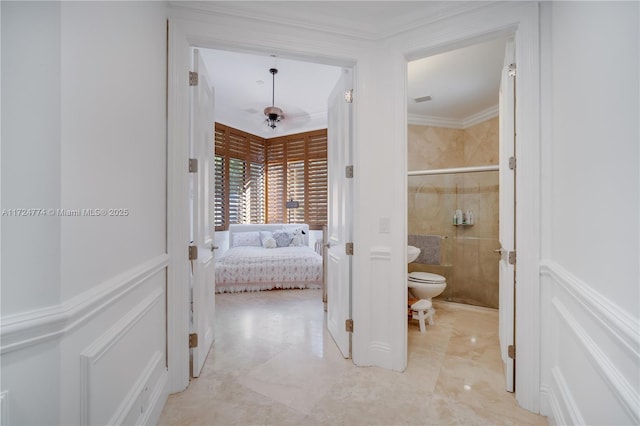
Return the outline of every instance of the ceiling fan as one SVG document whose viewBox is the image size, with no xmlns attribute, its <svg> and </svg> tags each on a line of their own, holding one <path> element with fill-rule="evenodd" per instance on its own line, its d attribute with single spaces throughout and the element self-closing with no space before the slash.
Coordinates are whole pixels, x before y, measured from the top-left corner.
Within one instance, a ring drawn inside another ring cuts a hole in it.
<svg viewBox="0 0 640 426">
<path fill-rule="evenodd" d="M 286 117 L 284 117 L 282 109 L 275 107 L 274 99 L 275 95 L 275 76 L 278 72 L 278 68 L 270 68 L 269 71 L 272 75 L 272 105 L 265 108 L 264 111 L 264 115 L 266 116 L 265 123 L 272 129 L 276 129 L 276 124 Z"/>
</svg>

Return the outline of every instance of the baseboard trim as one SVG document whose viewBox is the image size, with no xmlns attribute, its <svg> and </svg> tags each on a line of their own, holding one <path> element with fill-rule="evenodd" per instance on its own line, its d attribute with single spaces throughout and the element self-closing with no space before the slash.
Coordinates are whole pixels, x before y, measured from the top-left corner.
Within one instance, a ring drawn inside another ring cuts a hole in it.
<svg viewBox="0 0 640 426">
<path fill-rule="evenodd" d="M 163 269 L 167 267 L 169 258 L 166 253 L 157 256 L 125 272 L 112 278 L 61 304 L 18 314 L 0 318 L 0 340 L 2 344 L 0 348 L 0 355 L 50 340 L 59 338 L 79 326 L 120 299 Z"/>
<path fill-rule="evenodd" d="M 562 373 L 559 368 L 555 367 L 552 370 L 552 374 L 558 393 L 553 393 L 552 406 L 554 410 L 554 419 L 557 424 L 565 425 L 568 424 L 582 425 L 586 424 L 574 400 Z"/>
</svg>

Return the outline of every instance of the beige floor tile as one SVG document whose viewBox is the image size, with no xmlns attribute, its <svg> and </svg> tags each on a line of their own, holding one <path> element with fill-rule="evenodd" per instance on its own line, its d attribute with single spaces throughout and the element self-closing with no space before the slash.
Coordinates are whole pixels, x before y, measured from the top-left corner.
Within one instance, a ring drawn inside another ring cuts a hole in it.
<svg viewBox="0 0 640 426">
<path fill-rule="evenodd" d="M 496 310 L 468 309 L 452 303 L 435 302 L 435 324 L 427 326 L 427 333 L 420 333 L 417 321 L 408 322 L 408 367 L 403 373 L 372 367 L 358 367 L 343 358 L 326 329 L 320 290 L 288 290 L 216 295 L 216 341 L 199 378 L 193 379 L 186 391 L 169 396 L 159 421 L 161 425 L 417 425 L 443 424 L 476 425 L 509 424 L 547 424 L 546 418 L 519 408 L 512 393 L 505 392 L 497 333 L 498 319 Z"/>
<path fill-rule="evenodd" d="M 256 392 L 260 393 L 307 415 L 318 401 L 328 392 L 339 378 L 350 366 L 350 361 L 344 359 L 336 360 L 330 360 L 312 355 L 308 351 L 292 350 L 285 350 L 262 365 L 253 370 L 246 375 L 238 378 L 238 383 Z"/>
</svg>

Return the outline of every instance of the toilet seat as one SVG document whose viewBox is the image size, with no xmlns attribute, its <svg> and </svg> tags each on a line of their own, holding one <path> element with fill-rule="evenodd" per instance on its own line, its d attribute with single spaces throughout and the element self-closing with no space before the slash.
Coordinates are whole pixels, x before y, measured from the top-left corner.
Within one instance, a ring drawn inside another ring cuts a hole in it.
<svg viewBox="0 0 640 426">
<path fill-rule="evenodd" d="M 412 272 L 408 274 L 408 280 L 412 282 L 421 283 L 434 284 L 438 284 L 445 283 L 446 281 L 445 277 L 437 274 L 426 272 L 421 272 L 415 271 L 417 272 Z"/>
</svg>

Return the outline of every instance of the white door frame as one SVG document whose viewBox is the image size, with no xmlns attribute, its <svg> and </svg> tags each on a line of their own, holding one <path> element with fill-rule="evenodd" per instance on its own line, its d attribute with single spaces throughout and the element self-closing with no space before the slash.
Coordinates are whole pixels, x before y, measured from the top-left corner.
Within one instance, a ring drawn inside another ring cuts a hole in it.
<svg viewBox="0 0 640 426">
<path fill-rule="evenodd" d="M 190 373 L 189 368 L 190 355 L 188 346 L 189 324 L 189 305 L 190 301 L 188 248 L 190 235 L 189 196 L 189 178 L 187 169 L 189 154 L 189 131 L 190 127 L 189 108 L 189 89 L 186 81 L 190 67 L 190 46 L 180 27 L 169 22 L 169 35 L 167 129 L 168 145 L 167 160 L 167 250 L 169 257 L 167 285 L 167 359 L 169 378 L 169 394 L 181 391 L 188 387 Z"/>
<path fill-rule="evenodd" d="M 227 42 L 213 39 L 201 40 L 206 30 L 192 25 L 181 25 L 179 21 L 169 19 L 168 83 L 168 151 L 167 166 L 168 170 L 167 219 L 167 249 L 169 256 L 167 287 L 167 360 L 169 375 L 169 393 L 179 392 L 187 388 L 189 381 L 189 351 L 188 347 L 190 298 L 189 291 L 189 263 L 187 259 L 189 236 L 189 183 L 187 169 L 189 154 L 188 142 L 190 121 L 189 114 L 189 88 L 187 82 L 191 61 L 190 51 L 191 47 L 206 48 L 222 48 L 244 52 L 258 51 L 256 45 L 249 42 L 238 42 L 231 45 Z M 356 79 L 355 59 L 348 59 L 325 57 L 317 63 L 329 63 L 351 69 L 353 78 Z M 286 48 L 278 48 L 280 55 L 295 59 L 297 57 L 309 60 L 309 56 L 302 57 L 293 50 L 289 53 Z M 269 50 L 276 49 L 265 47 L 260 51 Z M 189 28 L 187 34 L 185 27 Z"/>
<path fill-rule="evenodd" d="M 404 51 L 405 71 L 403 76 L 406 88 L 407 82 L 406 64 L 410 61 L 488 40 L 500 35 L 514 34 L 517 67 L 516 92 L 517 99 L 516 118 L 516 132 L 518 136 L 518 171 L 516 179 L 518 190 L 516 197 L 516 230 L 518 241 L 516 280 L 519 284 L 516 294 L 515 334 L 518 345 L 516 349 L 516 399 L 522 407 L 534 412 L 540 412 L 540 282 L 539 273 L 541 237 L 541 217 L 538 208 L 540 204 L 540 96 L 539 5 L 535 2 L 513 4 L 511 8 L 491 14 L 486 10 L 478 12 L 480 16 L 470 13 L 460 18 L 458 31 L 451 31 L 449 27 L 437 27 L 423 34 L 425 43 L 419 46 L 406 40 L 400 41 L 405 45 L 413 44 L 414 48 Z M 406 109 L 406 90 L 395 102 Z M 405 153 L 407 141 L 405 136 Z"/>
<path fill-rule="evenodd" d="M 328 223 L 326 228 L 328 244 L 324 254 L 327 273 L 324 277 L 327 299 L 326 328 L 345 359 L 352 356 L 352 335 L 345 328 L 346 321 L 352 318 L 352 288 L 353 280 L 351 256 L 346 253 L 346 244 L 352 240 L 353 206 L 353 179 L 345 176 L 345 167 L 353 165 L 353 104 L 344 98 L 348 90 L 354 90 L 353 69 L 343 68 L 341 76 L 328 97 L 328 118 L 327 149 L 328 157 Z"/>
</svg>

